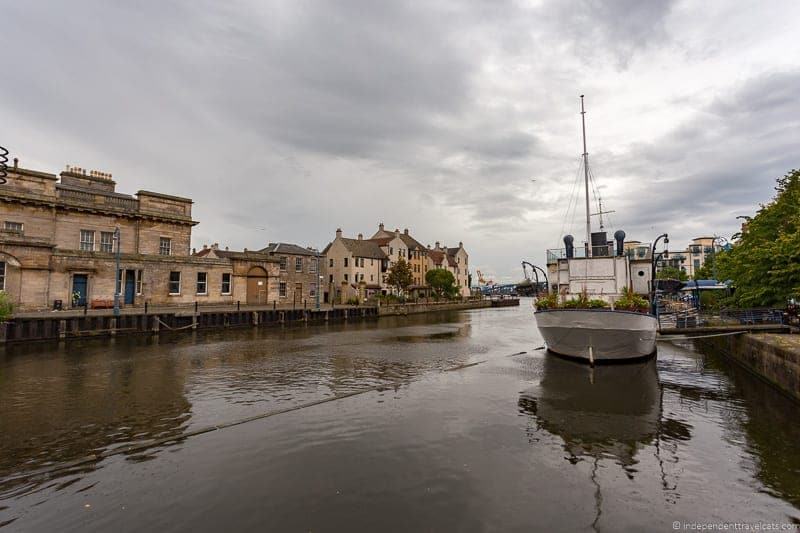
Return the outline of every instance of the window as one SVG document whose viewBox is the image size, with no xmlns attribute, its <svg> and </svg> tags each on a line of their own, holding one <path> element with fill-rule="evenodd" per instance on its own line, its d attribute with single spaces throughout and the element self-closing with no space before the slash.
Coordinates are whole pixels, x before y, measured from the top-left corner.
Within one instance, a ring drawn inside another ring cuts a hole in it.
<svg viewBox="0 0 800 533">
<path fill-rule="evenodd" d="M 85 251 L 94 251 L 94 231 L 90 230 L 80 230 L 80 250 Z"/>
<path fill-rule="evenodd" d="M 0 290 L 5 290 L 5 280 L 6 268 L 6 264 L 4 261 L 0 261 Z"/>
<path fill-rule="evenodd" d="M 348 280 L 348 275 L 346 272 L 344 275 L 344 280 L 346 283 L 349 279 Z"/>
<path fill-rule="evenodd" d="M 221 290 L 221 294 L 231 294 L 231 273 L 222 273 Z"/>
<path fill-rule="evenodd" d="M 314 273 L 317 271 L 317 263 L 318 259 L 316 258 L 312 258 L 311 260 L 310 258 L 309 272 Z"/>
<path fill-rule="evenodd" d="M 302 299 L 302 283 L 296 283 L 295 285 L 295 289 L 294 298 L 297 299 Z"/>
<path fill-rule="evenodd" d="M 159 254 L 168 256 L 171 255 L 171 238 L 161 237 L 159 245 Z"/>
<path fill-rule="evenodd" d="M 335 259 L 331 258 L 329 260 L 329 267 L 333 267 L 334 265 L 334 260 Z"/>
<path fill-rule="evenodd" d="M 311 283 L 309 287 L 309 296 L 311 297 L 315 297 L 316 295 L 316 290 L 317 284 L 315 283 Z"/>
<path fill-rule="evenodd" d="M 181 272 L 177 271 L 171 271 L 169 279 L 169 295 L 179 295 L 181 291 Z"/>
<path fill-rule="evenodd" d="M 296 257 L 295 260 L 295 271 L 298 272 L 302 272 L 303 270 L 303 261 L 302 257 Z"/>
<path fill-rule="evenodd" d="M 283 256 L 281 257 L 280 258 L 280 271 L 281 271 L 285 272 L 287 269 L 287 257 Z"/>
<path fill-rule="evenodd" d="M 136 270 L 136 275 L 135 279 L 136 287 L 136 294 L 139 295 L 143 294 L 143 270 Z"/>
<path fill-rule="evenodd" d="M 700 267 L 700 261 L 699 259 L 695 259 L 693 263 L 694 267 L 694 269 L 699 269 Z"/>
<path fill-rule="evenodd" d="M 283 298 L 285 298 L 287 293 L 287 286 L 286 282 L 282 281 L 279 284 L 279 296 Z"/>
<path fill-rule="evenodd" d="M 389 247 L 389 255 L 392 255 L 393 253 L 393 248 L 391 247 Z"/>
<path fill-rule="evenodd" d="M 333 275 L 331 275 L 333 274 L 329 275 L 329 283 L 333 283 Z"/>
<path fill-rule="evenodd" d="M 348 267 L 348 259 L 346 256 L 344 259 L 344 267 Z"/>
<path fill-rule="evenodd" d="M 114 232 L 101 232 L 100 251 L 110 253 L 114 251 Z"/>
<path fill-rule="evenodd" d="M 207 272 L 197 272 L 197 284 L 196 293 L 199 295 L 203 295 L 207 294 Z"/>
<path fill-rule="evenodd" d="M 23 224 L 18 222 L 6 221 L 4 223 L 4 228 L 6 231 L 10 231 L 18 233 L 23 233 Z"/>
</svg>

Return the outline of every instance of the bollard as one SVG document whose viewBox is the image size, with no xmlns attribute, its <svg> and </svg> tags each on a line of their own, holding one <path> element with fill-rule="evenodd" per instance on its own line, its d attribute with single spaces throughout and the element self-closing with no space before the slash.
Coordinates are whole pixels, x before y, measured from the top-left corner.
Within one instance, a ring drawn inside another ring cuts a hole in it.
<svg viewBox="0 0 800 533">
<path fill-rule="evenodd" d="M 146 301 L 144 305 L 144 314 L 147 315 L 148 313 L 148 302 Z"/>
</svg>

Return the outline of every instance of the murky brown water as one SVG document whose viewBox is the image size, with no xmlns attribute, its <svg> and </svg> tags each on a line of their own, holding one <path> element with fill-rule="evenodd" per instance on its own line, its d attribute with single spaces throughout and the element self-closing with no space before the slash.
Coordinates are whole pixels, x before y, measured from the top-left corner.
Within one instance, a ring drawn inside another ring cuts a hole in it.
<svg viewBox="0 0 800 533">
<path fill-rule="evenodd" d="M 673 522 L 748 522 L 800 523 L 800 407 L 757 379 L 713 354 L 701 356 L 688 345 L 661 344 L 657 360 L 648 363 L 591 369 L 544 354 L 527 302 L 520 307 L 400 318 L 358 324 L 229 331 L 170 337 L 84 341 L 58 346 L 13 346 L 0 353 L 0 531 L 219 531 L 223 530 L 294 531 L 496 531 L 554 529 L 671 530 Z M 314 401 L 366 390 L 356 395 L 185 438 L 186 433 Z M 481 363 L 448 372 L 454 365 Z"/>
</svg>

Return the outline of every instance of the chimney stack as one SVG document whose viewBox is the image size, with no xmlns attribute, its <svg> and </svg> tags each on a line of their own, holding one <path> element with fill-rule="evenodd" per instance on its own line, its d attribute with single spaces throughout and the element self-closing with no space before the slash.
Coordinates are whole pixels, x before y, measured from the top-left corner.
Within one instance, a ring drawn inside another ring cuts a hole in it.
<svg viewBox="0 0 800 533">
<path fill-rule="evenodd" d="M 381 221 L 378 226 L 379 227 L 379 231 L 383 231 L 384 229 L 384 225 Z"/>
<path fill-rule="evenodd" d="M 13 160 L 14 168 L 14 170 L 17 170 L 18 168 L 19 159 L 16 156 Z"/>
<path fill-rule="evenodd" d="M 440 247 L 440 243 L 441 242 L 437 241 L 435 243 L 435 249 L 437 249 L 437 251 Z"/>
<path fill-rule="evenodd" d="M 404 229 L 404 234 L 407 235 L 409 234 L 409 229 L 407 228 Z"/>
<path fill-rule="evenodd" d="M 209 247 L 205 244 L 203 244 L 202 249 L 205 250 Z"/>
<path fill-rule="evenodd" d="M 358 240 L 363 240 L 363 235 L 364 234 L 360 233 L 358 235 Z"/>
<path fill-rule="evenodd" d="M 459 248 L 463 248 L 463 242 L 459 241 Z"/>
<path fill-rule="evenodd" d="M 341 238 L 342 236 L 342 232 L 341 228 L 337 228 L 336 233 L 336 238 Z"/>
</svg>

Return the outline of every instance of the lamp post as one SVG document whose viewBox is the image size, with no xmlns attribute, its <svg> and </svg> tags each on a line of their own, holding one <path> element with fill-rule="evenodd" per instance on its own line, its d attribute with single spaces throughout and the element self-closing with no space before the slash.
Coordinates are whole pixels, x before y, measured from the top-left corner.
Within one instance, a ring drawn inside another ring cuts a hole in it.
<svg viewBox="0 0 800 533">
<path fill-rule="evenodd" d="M 121 284 L 120 256 L 121 252 L 120 239 L 120 228 L 117 226 L 114 231 L 114 241 L 116 245 L 116 252 L 115 256 L 116 266 L 115 281 L 114 302 L 113 313 L 115 317 L 120 317 L 120 293 L 122 282 Z"/>
<path fill-rule="evenodd" d="M 718 241 L 721 243 L 724 241 L 727 245 L 728 241 L 726 238 L 720 236 L 714 235 L 712 242 L 711 252 L 712 254 L 712 265 L 714 280 L 719 282 L 717 275 L 716 254 L 716 245 Z M 720 244 L 721 249 L 723 244 Z"/>
<path fill-rule="evenodd" d="M 656 285 L 656 268 L 657 262 L 661 257 L 668 258 L 668 247 L 669 241 L 668 234 L 665 233 L 658 236 L 653 243 L 651 250 L 651 278 L 650 282 L 651 290 L 651 305 L 655 307 Z M 663 237 L 666 250 L 656 256 L 655 251 L 658 244 Z"/>
</svg>

